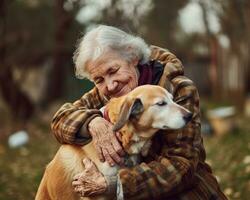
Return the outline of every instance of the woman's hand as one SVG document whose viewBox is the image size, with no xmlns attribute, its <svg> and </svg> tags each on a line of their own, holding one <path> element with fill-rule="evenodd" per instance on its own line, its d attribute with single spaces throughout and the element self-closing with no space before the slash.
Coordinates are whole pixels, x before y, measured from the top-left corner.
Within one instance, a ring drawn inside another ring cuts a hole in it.
<svg viewBox="0 0 250 200">
<path fill-rule="evenodd" d="M 112 166 L 116 163 L 120 165 L 124 164 L 123 163 L 123 158 L 121 157 L 125 155 L 125 153 L 115 134 L 112 129 L 113 125 L 102 117 L 96 117 L 89 123 L 88 128 L 92 137 L 96 150 L 97 150 L 100 161 L 104 162 L 105 160 Z"/>
<path fill-rule="evenodd" d="M 83 163 L 85 167 L 84 171 L 81 173 L 76 175 L 73 180 L 72 185 L 74 187 L 74 191 L 80 195 L 82 197 L 87 197 L 103 193 L 106 191 L 108 186 L 104 177 L 99 171 L 95 165 L 90 159 L 86 158 L 83 161 Z"/>
</svg>

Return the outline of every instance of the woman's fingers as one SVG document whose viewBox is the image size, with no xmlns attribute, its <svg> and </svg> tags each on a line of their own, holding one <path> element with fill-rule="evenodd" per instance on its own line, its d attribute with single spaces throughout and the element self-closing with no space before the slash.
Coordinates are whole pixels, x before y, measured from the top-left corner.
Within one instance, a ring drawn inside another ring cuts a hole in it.
<svg viewBox="0 0 250 200">
<path fill-rule="evenodd" d="M 124 164 L 123 163 L 123 158 L 119 156 L 117 152 L 116 152 L 114 148 L 110 148 L 109 150 L 108 148 L 108 152 L 111 157 L 115 162 L 116 163 L 120 165 Z"/>
<path fill-rule="evenodd" d="M 95 122 L 95 123 L 90 122 L 89 127 L 90 132 L 92 136 L 96 151 L 101 162 L 105 161 L 105 160 L 112 166 L 116 163 L 120 165 L 124 164 L 123 163 L 123 159 L 121 157 L 125 155 L 125 153 L 115 134 L 112 129 L 113 125 L 109 122 L 102 118 L 98 117 L 99 118 L 94 118 Z"/>
<path fill-rule="evenodd" d="M 98 155 L 100 161 L 103 162 L 105 161 L 105 158 L 104 158 L 101 146 L 97 141 L 94 141 L 94 145 Z"/>
<path fill-rule="evenodd" d="M 85 169 L 87 169 L 91 168 L 93 164 L 91 160 L 87 158 L 85 158 L 84 157 L 83 162 Z"/>
<path fill-rule="evenodd" d="M 107 141 L 105 145 L 104 144 L 102 149 L 101 147 L 102 153 L 102 154 L 105 160 L 112 166 L 116 163 L 120 165 L 124 164 L 123 163 L 123 160 L 121 156 L 118 154 L 116 148 L 120 153 L 124 153 L 123 152 L 121 146 L 119 151 L 119 145 L 118 147 L 119 143 L 115 148 L 112 142 L 111 144 L 111 140 L 108 144 Z"/>
<path fill-rule="evenodd" d="M 110 156 L 112 160 L 112 161 L 117 164 L 122 165 L 122 159 L 120 155 L 121 154 L 123 153 L 123 150 L 115 135 L 112 130 L 113 129 L 109 129 L 110 132 L 106 135 L 110 137 L 106 137 L 106 139 L 105 144 L 106 144 L 104 148 L 107 150 L 108 154 L 108 156 L 107 158 L 108 160 Z M 107 155 L 107 154 L 105 154 L 105 160 Z"/>
<path fill-rule="evenodd" d="M 75 176 L 72 182 L 72 186 L 75 192 L 79 194 L 81 195 L 79 196 L 89 196 L 93 194 L 100 194 L 104 192 L 107 188 L 107 183 L 105 178 L 102 174 L 97 168 L 94 163 L 90 159 L 86 158 L 82 160 L 85 167 L 84 171 L 80 173 Z"/>
<path fill-rule="evenodd" d="M 110 155 L 107 149 L 105 148 L 101 149 L 103 150 L 103 154 L 105 158 L 105 159 L 108 163 L 110 166 L 114 166 L 115 164 L 115 162 Z"/>
<path fill-rule="evenodd" d="M 84 187 L 80 186 L 76 186 L 75 188 L 74 186 L 74 192 L 76 192 L 80 197 L 84 197 L 85 195 Z"/>
<path fill-rule="evenodd" d="M 112 144 L 114 148 L 114 149 L 120 156 L 124 156 L 125 154 L 125 153 L 119 141 L 118 140 L 118 139 L 115 135 L 114 133 L 114 139 L 112 140 Z"/>
<path fill-rule="evenodd" d="M 80 186 L 82 186 L 82 181 L 76 180 L 75 179 L 72 183 L 72 185 L 74 188 Z"/>
<path fill-rule="evenodd" d="M 82 174 L 82 173 L 75 175 L 73 178 L 74 181 L 77 181 L 81 178 Z"/>
<path fill-rule="evenodd" d="M 122 134 L 120 132 L 116 132 L 115 134 L 116 136 L 120 143 L 121 141 L 122 143 Z"/>
</svg>

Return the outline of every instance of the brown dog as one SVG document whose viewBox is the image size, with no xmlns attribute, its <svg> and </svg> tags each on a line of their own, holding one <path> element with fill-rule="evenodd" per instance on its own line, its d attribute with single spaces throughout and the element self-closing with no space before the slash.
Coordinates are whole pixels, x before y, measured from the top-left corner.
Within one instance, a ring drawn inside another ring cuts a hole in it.
<svg viewBox="0 0 250 200">
<path fill-rule="evenodd" d="M 185 126 L 187 122 L 191 120 L 192 114 L 186 109 L 173 102 L 173 97 L 169 92 L 160 86 L 145 85 L 136 88 L 127 95 L 117 98 L 112 99 L 106 106 L 110 120 L 114 125 L 113 130 L 121 132 L 122 144 L 125 151 L 132 157 L 135 155 L 139 155 L 146 156 L 151 144 L 150 140 L 157 131 L 161 129 L 179 129 Z M 97 153 L 92 142 L 82 147 L 71 145 L 62 145 L 53 159 L 46 168 L 43 178 L 41 182 L 36 196 L 36 200 L 70 200 L 81 199 L 73 190 L 72 185 L 73 177 L 84 170 L 82 160 L 87 157 L 93 161 L 102 174 L 107 175 L 116 175 L 119 168 L 119 166 L 110 167 L 106 162 L 103 163 L 99 161 Z M 103 195 L 92 198 L 81 198 L 84 199 L 110 199 L 110 197 Z"/>
</svg>

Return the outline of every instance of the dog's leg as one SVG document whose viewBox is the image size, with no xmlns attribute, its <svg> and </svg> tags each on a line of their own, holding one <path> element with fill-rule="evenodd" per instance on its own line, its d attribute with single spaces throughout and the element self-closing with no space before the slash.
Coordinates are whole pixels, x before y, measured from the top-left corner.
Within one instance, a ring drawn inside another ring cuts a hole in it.
<svg viewBox="0 0 250 200">
<path fill-rule="evenodd" d="M 51 200 L 51 199 L 48 192 L 46 185 L 47 185 L 47 181 L 46 178 L 47 180 L 46 171 L 45 173 L 40 184 L 36 195 L 35 200 Z"/>
<path fill-rule="evenodd" d="M 82 149 L 79 147 L 75 147 L 71 145 L 64 145 L 60 147 L 60 148 L 54 158 L 49 164 L 46 168 L 45 172 L 37 193 L 36 200 L 80 200 L 80 197 L 73 191 L 72 182 L 74 176 L 84 170 L 82 163 L 84 156 Z"/>
<path fill-rule="evenodd" d="M 101 163 L 98 159 L 97 154 L 94 150 L 94 146 L 90 144 L 86 146 L 86 151 L 79 147 L 71 145 L 62 145 L 53 159 L 46 168 L 45 172 L 37 193 L 36 200 L 98 200 L 109 199 L 111 198 L 106 198 L 102 196 L 99 196 L 88 198 L 87 197 L 81 198 L 73 191 L 72 183 L 74 175 L 81 173 L 84 169 L 82 161 L 86 156 L 96 163 Z"/>
</svg>

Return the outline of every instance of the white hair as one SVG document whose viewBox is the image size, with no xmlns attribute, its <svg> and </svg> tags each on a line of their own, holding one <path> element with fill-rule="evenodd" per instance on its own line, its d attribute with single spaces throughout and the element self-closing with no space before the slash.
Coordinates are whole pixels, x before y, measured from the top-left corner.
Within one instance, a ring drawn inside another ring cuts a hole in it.
<svg viewBox="0 0 250 200">
<path fill-rule="evenodd" d="M 140 60 L 141 63 L 144 63 L 148 61 L 151 52 L 149 47 L 142 38 L 131 35 L 117 28 L 110 26 L 103 25 L 99 25 L 99 26 L 86 33 L 80 40 L 78 47 L 74 53 L 73 60 L 75 64 L 75 71 L 76 77 L 81 79 L 84 78 L 89 78 L 89 75 L 85 68 L 87 62 L 95 60 L 106 52 L 111 50 L 119 54 L 123 58 L 130 62 L 136 58 Z"/>
</svg>

